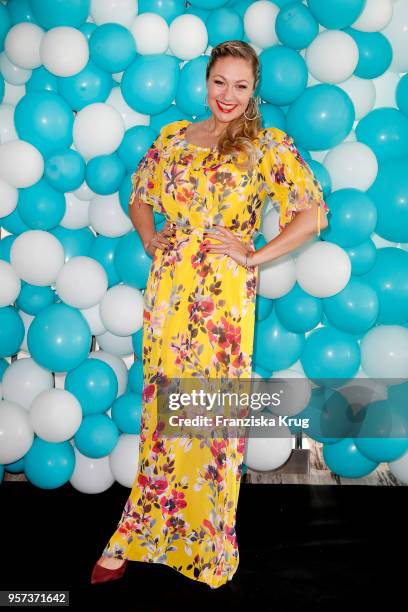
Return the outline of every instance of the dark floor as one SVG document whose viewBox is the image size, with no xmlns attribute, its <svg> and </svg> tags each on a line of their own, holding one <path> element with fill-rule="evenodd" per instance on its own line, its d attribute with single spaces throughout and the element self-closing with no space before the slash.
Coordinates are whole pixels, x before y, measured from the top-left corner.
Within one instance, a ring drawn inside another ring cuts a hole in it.
<svg viewBox="0 0 408 612">
<path fill-rule="evenodd" d="M 129 562 L 124 578 L 105 584 L 90 585 L 89 580 L 91 571 L 104 546 L 115 529 L 130 490 L 117 483 L 103 494 L 89 495 L 79 493 L 69 484 L 53 491 L 41 490 L 25 482 L 4 482 L 0 487 L 2 569 L 0 590 L 69 590 L 71 608 L 76 609 L 90 605 L 97 609 L 115 605 L 118 610 L 155 611 L 236 610 L 239 604 L 254 612 L 319 609 L 329 610 L 334 604 L 348 612 L 374 604 L 392 606 L 400 595 L 406 601 L 406 554 L 408 539 L 408 487 L 280 485 L 241 485 L 237 522 L 237 530 L 240 554 L 240 565 L 232 581 L 216 590 L 192 580 L 163 565 Z"/>
</svg>

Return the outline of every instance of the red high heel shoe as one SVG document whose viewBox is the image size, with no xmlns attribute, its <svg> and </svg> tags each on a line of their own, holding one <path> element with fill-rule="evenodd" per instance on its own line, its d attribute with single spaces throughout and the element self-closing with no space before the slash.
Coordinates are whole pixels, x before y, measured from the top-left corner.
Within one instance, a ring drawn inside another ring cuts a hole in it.
<svg viewBox="0 0 408 612">
<path fill-rule="evenodd" d="M 123 564 L 119 568 L 115 569 L 109 569 L 102 566 L 97 563 L 95 565 L 91 577 L 91 584 L 106 582 L 112 580 L 118 579 L 122 577 L 125 571 L 128 561 L 129 560 L 125 559 Z"/>
</svg>

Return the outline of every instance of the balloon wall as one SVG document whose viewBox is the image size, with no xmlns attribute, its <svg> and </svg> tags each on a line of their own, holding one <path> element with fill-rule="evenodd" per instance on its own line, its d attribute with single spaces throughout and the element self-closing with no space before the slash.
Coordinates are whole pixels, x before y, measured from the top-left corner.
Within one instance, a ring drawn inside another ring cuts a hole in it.
<svg viewBox="0 0 408 612">
<path fill-rule="evenodd" d="M 408 0 L 274 0 L 54 0 L 11 0 L 0 3 L 0 460 L 6 472 L 23 472 L 34 486 L 50 489 L 69 483 L 84 493 L 99 493 L 117 481 L 130 488 L 136 475 L 143 385 L 142 354 L 143 295 L 151 261 L 130 221 L 128 210 L 132 173 L 163 125 L 178 119 L 201 120 L 209 116 L 205 109 L 205 69 L 212 46 L 231 38 L 249 42 L 259 55 L 262 73 L 259 89 L 263 126 L 287 130 L 320 182 L 330 210 L 329 226 L 297 251 L 260 267 L 256 312 L 253 377 L 299 379 L 291 401 L 291 415 L 333 419 L 341 436 L 326 437 L 315 428 L 305 433 L 322 444 L 326 466 L 339 475 L 355 479 L 367 475 L 384 461 L 398 480 L 408 485 L 408 421 L 404 401 L 408 378 Z M 250 439 L 244 463 L 255 470 L 276 469 L 290 457 L 294 428 L 278 440 Z M 347 393 L 356 382 L 373 390 L 374 378 L 378 384 L 364 404 L 364 425 L 377 432 L 377 438 L 356 434 Z M 262 231 L 254 243 L 259 248 L 278 234 L 278 212 L 271 201 L 263 209 Z M 331 392 L 325 416 L 319 407 L 326 393 Z M 155 225 L 160 228 L 165 218 L 154 212 Z M 396 437 L 381 436 L 390 430 L 399 432 Z M 393 377 L 399 384 L 384 384 Z"/>
</svg>

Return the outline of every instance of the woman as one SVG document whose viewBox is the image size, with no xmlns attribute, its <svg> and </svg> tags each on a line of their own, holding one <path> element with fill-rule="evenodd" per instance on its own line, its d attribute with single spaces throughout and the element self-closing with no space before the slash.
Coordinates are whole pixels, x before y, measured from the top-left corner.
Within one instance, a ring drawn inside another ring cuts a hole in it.
<svg viewBox="0 0 408 612">
<path fill-rule="evenodd" d="M 187 576 L 217 589 L 233 577 L 239 562 L 235 523 L 244 448 L 244 438 L 207 439 L 200 447 L 200 440 L 171 439 L 160 437 L 157 425 L 156 389 L 171 377 L 228 378 L 251 378 L 252 352 L 258 265 L 281 256 L 297 248 L 327 224 L 327 207 L 323 200 L 321 187 L 297 151 L 288 135 L 276 128 L 262 129 L 257 104 L 252 95 L 259 82 L 259 63 L 257 55 L 248 43 L 237 40 L 222 43 L 213 48 L 206 70 L 207 95 L 212 114 L 207 120 L 194 124 L 186 120 L 176 121 L 164 126 L 144 157 L 132 178 L 134 189 L 130 201 L 129 214 L 146 250 L 153 258 L 144 298 L 143 362 L 144 374 L 143 404 L 138 472 L 117 529 L 110 539 L 94 569 L 92 581 L 99 582 L 121 577 L 128 559 L 166 564 Z M 262 203 L 267 195 L 280 204 L 280 235 L 255 252 L 252 237 L 260 227 Z M 164 229 L 156 233 L 151 208 L 165 215 L 167 221 Z"/>
</svg>

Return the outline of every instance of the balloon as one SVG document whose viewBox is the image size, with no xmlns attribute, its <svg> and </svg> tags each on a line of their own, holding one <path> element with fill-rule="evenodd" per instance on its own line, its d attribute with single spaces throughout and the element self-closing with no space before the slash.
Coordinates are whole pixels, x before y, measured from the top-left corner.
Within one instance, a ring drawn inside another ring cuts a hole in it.
<svg viewBox="0 0 408 612">
<path fill-rule="evenodd" d="M 370 147 L 363 143 L 357 142 L 343 142 L 328 152 L 323 161 L 324 165 L 328 171 L 332 181 L 332 187 L 333 191 L 349 188 L 365 191 L 372 186 L 377 176 L 378 170 L 378 164 L 377 159 Z"/>
<path fill-rule="evenodd" d="M 326 28 L 331 29 L 343 29 L 355 22 L 363 10 L 366 0 L 333 0 L 329 3 L 323 2 L 320 0 L 308 0 L 309 9 L 317 21 Z"/>
<path fill-rule="evenodd" d="M 151 144 L 157 136 L 157 132 L 148 126 L 139 125 L 130 128 L 126 131 L 120 146 L 117 152 L 127 171 L 134 171 L 140 161 L 147 151 Z"/>
<path fill-rule="evenodd" d="M 119 146 L 124 135 L 125 129 L 123 121 L 120 115 L 116 110 L 104 103 L 95 103 L 87 106 L 78 112 L 75 118 L 73 132 L 74 144 L 79 153 L 87 160 L 100 155 L 108 155 L 114 152 Z"/>
<path fill-rule="evenodd" d="M 348 403 L 340 393 L 325 387 L 312 388 L 310 400 L 304 409 L 298 413 L 299 419 L 308 419 L 308 427 L 304 430 L 307 436 L 319 442 L 332 445 L 351 433 L 352 423 L 349 417 L 348 408 Z"/>
<path fill-rule="evenodd" d="M 4 41 L 10 28 L 11 24 L 9 14 L 7 9 L 4 5 L 0 5 L 0 53 L 4 48 Z"/>
<path fill-rule="evenodd" d="M 314 175 L 317 180 L 322 188 L 325 200 L 330 194 L 332 187 L 331 179 L 329 173 L 325 167 L 320 163 L 311 159 L 308 164 Z"/>
<path fill-rule="evenodd" d="M 75 468 L 69 482 L 78 491 L 89 494 L 101 493 L 111 487 L 114 482 L 114 478 L 110 469 L 109 455 L 98 459 L 99 458 L 92 458 L 82 455 L 74 445 L 75 459 Z"/>
<path fill-rule="evenodd" d="M 9 31 L 5 39 L 4 45 L 7 56 L 10 61 L 17 66 L 24 69 L 29 70 L 40 67 L 42 63 L 40 52 L 40 46 L 45 32 L 38 26 L 32 23 L 21 23 L 12 27 Z"/>
<path fill-rule="evenodd" d="M 21 286 L 21 281 L 10 264 L 4 261 L 0 261 L 0 307 L 8 306 L 13 304 L 20 292 Z"/>
<path fill-rule="evenodd" d="M 51 4 L 46 0 L 29 0 L 33 15 L 39 24 L 46 29 L 50 29 L 59 26 L 66 26 L 79 27 L 85 22 L 88 16 L 90 8 L 90 0 L 54 0 Z"/>
<path fill-rule="evenodd" d="M 17 307 L 30 315 L 35 315 L 47 306 L 53 303 L 55 295 L 51 287 L 40 287 L 28 284 L 23 281 L 22 287 L 16 302 Z"/>
<path fill-rule="evenodd" d="M 408 117 L 408 75 L 404 75 L 400 80 L 396 92 L 396 99 L 398 106 L 400 110 L 404 115 Z"/>
<path fill-rule="evenodd" d="M 191 14 L 185 14 L 177 17 L 172 21 L 169 27 L 169 50 L 173 55 L 181 60 L 189 60 L 198 57 L 205 52 L 208 45 L 208 35 L 206 27 L 203 21 L 199 18 Z"/>
<path fill-rule="evenodd" d="M 386 37 L 380 32 L 361 32 L 349 27 L 346 31 L 353 39 L 358 46 L 359 58 L 357 66 L 355 70 L 355 76 L 367 79 L 372 79 L 384 74 L 391 64 L 392 58 L 392 48 L 390 43 Z"/>
<path fill-rule="evenodd" d="M 129 434 L 140 434 L 140 430 L 142 410 L 142 394 L 126 393 L 116 399 L 112 406 L 112 419 L 115 423 L 121 432 Z"/>
<path fill-rule="evenodd" d="M 90 54 L 93 61 L 99 68 L 111 73 L 120 72 L 127 69 L 134 59 L 136 55 L 136 45 L 134 36 L 127 29 L 121 25 L 112 23 L 106 23 L 96 28 L 91 35 L 89 42 Z"/>
<path fill-rule="evenodd" d="M 87 416 L 84 418 L 80 427 L 74 437 L 75 444 L 79 451 L 86 456 L 94 458 L 100 458 L 109 455 L 117 444 L 119 436 L 119 431 L 116 425 L 107 415 L 101 414 Z"/>
<path fill-rule="evenodd" d="M 365 32 L 376 32 L 384 29 L 391 20 L 393 13 L 393 5 L 392 0 L 366 0 L 365 6 L 357 20 L 352 24 L 355 29 Z"/>
<path fill-rule="evenodd" d="M 295 49 L 303 49 L 309 46 L 319 32 L 318 24 L 309 8 L 300 3 L 291 3 L 281 9 L 277 17 L 275 26 L 277 35 L 281 43 L 287 47 Z"/>
<path fill-rule="evenodd" d="M 53 388 L 47 390 L 41 391 L 34 399 L 31 405 L 30 414 L 30 421 L 34 431 L 41 438 L 49 442 L 62 442 L 70 439 L 77 431 L 80 426 L 82 419 L 82 412 L 80 404 L 74 395 L 63 389 L 57 388 Z"/>
<path fill-rule="evenodd" d="M 259 282 L 257 292 L 264 297 L 271 298 L 276 298 L 286 294 L 293 288 L 295 281 L 295 264 L 292 256 L 284 256 L 273 261 L 262 264 L 259 268 Z"/>
<path fill-rule="evenodd" d="M 315 297 L 329 297 L 336 294 L 346 286 L 350 278 L 351 272 L 351 264 L 347 255 L 344 250 L 334 243 L 318 241 L 302 252 L 299 256 L 296 261 L 295 273 L 298 284 L 305 292 Z"/>
<path fill-rule="evenodd" d="M 14 25 L 20 22 L 25 21 L 35 23 L 36 21 L 32 9 L 30 5 L 30 0 L 9 0 L 7 4 L 7 8 L 11 21 L 11 25 Z"/>
<path fill-rule="evenodd" d="M 99 234 L 109 237 L 116 237 L 124 235 L 133 228 L 132 222 L 122 209 L 116 193 L 108 196 L 97 196 L 92 199 L 89 211 L 90 219 L 90 223 L 95 231 Z"/>
<path fill-rule="evenodd" d="M 118 382 L 114 371 L 110 365 L 99 359 L 92 358 L 88 358 L 67 374 L 64 385 L 66 390 L 76 397 L 82 409 L 82 413 L 84 416 L 103 413 L 111 406 L 117 396 L 118 388 Z"/>
<path fill-rule="evenodd" d="M 122 359 L 118 357 L 111 354 L 107 353 L 102 350 L 96 350 L 89 353 L 89 357 L 92 358 L 99 359 L 110 365 L 115 373 L 117 379 L 118 385 L 118 391 L 117 396 L 121 395 L 125 392 L 128 380 L 128 371 L 126 365 Z"/>
<path fill-rule="evenodd" d="M 275 23 L 279 10 L 277 6 L 270 2 L 257 2 L 251 4 L 245 12 L 244 17 L 244 27 L 245 33 L 251 42 L 261 48 L 271 47 L 277 44 L 278 40 L 275 28 Z"/>
<path fill-rule="evenodd" d="M 368 195 L 360 190 L 354 189 L 340 189 L 332 194 L 327 200 L 327 204 L 331 212 L 331 221 L 325 233 L 325 239 L 338 244 L 343 247 L 348 247 L 355 246 L 369 239 L 371 234 L 375 229 L 377 221 L 377 210 L 375 205 Z"/>
<path fill-rule="evenodd" d="M 76 308 L 89 308 L 95 305 L 101 301 L 105 294 L 107 289 L 107 276 L 105 270 L 98 262 L 87 256 L 78 256 L 70 258 L 59 271 L 56 280 L 56 290 L 61 299 L 67 304 Z"/>
<path fill-rule="evenodd" d="M 256 295 L 256 303 L 255 312 L 256 322 L 261 321 L 267 317 L 272 312 L 273 306 L 273 300 L 265 298 L 260 295 Z"/>
<path fill-rule="evenodd" d="M 74 111 L 78 111 L 91 104 L 99 102 L 105 102 L 111 91 L 113 84 L 111 76 L 96 65 L 90 60 L 82 70 L 73 76 L 59 78 L 58 85 L 60 95 L 69 105 Z"/>
<path fill-rule="evenodd" d="M 280 46 L 275 46 L 262 51 L 259 57 L 261 65 L 261 80 L 259 90 L 259 94 L 263 99 L 272 104 L 281 105 L 292 104 L 304 91 L 307 84 L 307 68 L 304 60 L 295 50 Z"/>
<path fill-rule="evenodd" d="M 121 239 L 120 237 L 112 238 L 99 235 L 95 237 L 88 254 L 91 258 L 99 262 L 104 267 L 108 280 L 108 287 L 118 284 L 121 280 L 115 265 L 116 249 Z M 138 272 L 132 268 L 132 272 Z"/>
<path fill-rule="evenodd" d="M 119 156 L 114 154 L 95 157 L 88 162 L 86 173 L 86 180 L 90 188 L 97 194 L 106 195 L 116 192 L 120 187 L 125 176 L 125 167 Z"/>
<path fill-rule="evenodd" d="M 161 54 L 165 53 L 169 46 L 169 28 L 167 23 L 160 15 L 150 12 L 137 16 L 132 25 L 130 30 L 136 43 L 136 49 L 138 54 L 142 55 L 157 54 Z"/>
<path fill-rule="evenodd" d="M 297 333 L 303 333 L 312 329 L 320 322 L 322 314 L 322 307 L 321 300 L 311 296 L 304 292 L 298 284 L 296 283 L 290 292 L 284 296 L 276 299 L 276 313 L 279 320 L 287 330 Z"/>
<path fill-rule="evenodd" d="M 60 77 L 67 77 L 75 75 L 84 69 L 89 59 L 89 51 L 87 39 L 79 30 L 71 27 L 60 26 L 53 28 L 45 33 L 41 42 L 40 51 L 42 62 L 47 70 L 53 74 Z"/>
<path fill-rule="evenodd" d="M 377 250 L 373 241 L 370 239 L 356 246 L 347 248 L 345 250 L 349 258 L 350 258 L 352 275 L 362 275 L 369 271 L 374 265 L 376 258 Z"/>
<path fill-rule="evenodd" d="M 48 230 L 58 225 L 62 219 L 65 213 L 65 199 L 64 194 L 52 188 L 45 179 L 41 179 L 38 183 L 28 188 L 21 190 L 18 203 L 18 211 L 23 221 L 29 227 L 33 229 Z"/>
<path fill-rule="evenodd" d="M 10 364 L 4 374 L 2 382 L 4 399 L 17 403 L 28 411 L 30 410 L 32 403 L 36 396 L 43 391 L 51 389 L 54 385 L 53 377 L 51 373 L 38 365 L 32 358 L 19 358 Z"/>
<path fill-rule="evenodd" d="M 362 359 L 361 364 L 364 371 L 370 378 L 385 378 L 394 379 L 401 378 L 408 379 L 407 357 L 408 353 L 408 329 L 399 325 L 387 325 L 379 325 L 368 331 L 362 340 L 360 346 Z"/>
<path fill-rule="evenodd" d="M 225 41 L 241 39 L 244 33 L 242 19 L 231 7 L 222 7 L 211 12 L 206 23 L 208 34 L 208 44 L 214 46 Z"/>
<path fill-rule="evenodd" d="M 320 33 L 312 42 L 306 50 L 305 60 L 309 70 L 313 77 L 324 83 L 339 83 L 351 77 L 357 66 L 359 59 L 359 52 L 357 44 L 349 34 L 343 31 L 337 30 L 327 30 Z"/>
<path fill-rule="evenodd" d="M 289 428 L 281 426 L 276 438 L 272 437 L 264 438 L 256 437 L 255 435 L 249 436 L 244 455 L 244 461 L 249 469 L 260 471 L 267 471 L 279 468 L 288 460 L 292 452 L 292 436 Z"/>
<path fill-rule="evenodd" d="M 91 15 L 96 24 L 99 25 L 106 23 L 118 23 L 128 28 L 134 20 L 138 11 L 137 3 L 132 0 L 91 0 Z"/>
<path fill-rule="evenodd" d="M 47 158 L 45 165 L 45 177 L 50 186 L 59 191 L 63 192 L 72 191 L 80 187 L 84 180 L 85 176 L 85 162 L 79 153 L 75 150 L 66 148 L 61 150 L 55 151 L 51 156 Z"/>
<path fill-rule="evenodd" d="M 323 457 L 329 469 L 336 474 L 342 477 L 349 478 L 361 478 L 369 474 L 377 468 L 378 463 L 370 460 L 359 452 L 353 439 L 349 438 L 345 438 L 339 442 L 332 444 L 325 444 L 323 447 Z"/>
<path fill-rule="evenodd" d="M 376 180 L 368 191 L 368 195 L 374 202 L 377 208 L 378 216 L 376 231 L 379 235 L 386 239 L 396 242 L 408 242 L 408 211 L 407 207 L 408 199 L 408 176 L 406 171 L 408 160 L 408 156 L 402 159 L 386 161 L 380 164 L 378 174 Z"/>
<path fill-rule="evenodd" d="M 139 454 L 140 436 L 136 434 L 121 434 L 115 447 L 109 457 L 110 465 L 111 470 L 117 482 L 124 486 L 131 488 L 137 474 L 139 459 Z"/>
<path fill-rule="evenodd" d="M 268 103 L 260 104 L 259 110 L 262 118 L 262 125 L 266 128 L 271 127 L 275 127 L 282 130 L 282 131 L 286 131 L 286 117 L 284 113 L 278 106 L 274 106 Z"/>
<path fill-rule="evenodd" d="M 152 259 L 149 254 L 145 251 L 139 235 L 136 231 L 131 231 L 120 238 L 119 242 L 114 253 L 114 265 L 121 281 L 125 284 L 138 289 L 145 289 L 147 280 L 151 265 Z"/>
<path fill-rule="evenodd" d="M 24 457 L 24 471 L 27 478 L 34 486 L 45 489 L 53 489 L 62 486 L 67 482 L 73 473 L 75 461 L 73 448 L 68 441 L 57 443 L 48 442 L 40 438 L 36 437 L 30 449 Z"/>
<path fill-rule="evenodd" d="M 363 79 L 353 75 L 348 79 L 337 85 L 346 92 L 352 101 L 355 111 L 355 119 L 358 120 L 364 117 L 371 111 L 374 106 L 376 98 L 376 89 L 373 81 L 367 79 Z"/>
<path fill-rule="evenodd" d="M 207 56 L 202 56 L 186 63 L 180 72 L 177 89 L 176 102 L 180 110 L 188 114 L 193 114 L 198 115 L 204 112 L 204 106 L 205 98 L 204 94 L 205 86 L 205 80 L 204 76 L 208 61 Z"/>
<path fill-rule="evenodd" d="M 0 143 L 5 143 L 18 138 L 17 134 L 15 130 L 14 119 L 14 106 L 5 103 L 0 105 Z"/>
<path fill-rule="evenodd" d="M 22 458 L 30 448 L 33 442 L 34 434 L 27 411 L 23 407 L 12 401 L 0 400 L 0 435 L 2 442 L 0 449 L 0 463 L 5 464 L 12 463 Z"/>
<path fill-rule="evenodd" d="M 393 60 L 390 69 L 393 72 L 400 73 L 404 73 L 408 71 L 408 39 L 407 35 L 408 27 L 408 5 L 404 0 L 400 0 L 395 2 L 392 8 L 392 18 L 383 30 L 382 32 L 388 39 L 392 45 L 393 53 Z"/>
<path fill-rule="evenodd" d="M 24 326 L 21 318 L 16 309 L 12 306 L 7 306 L 0 309 L 0 357 L 7 357 L 17 354 L 24 337 Z"/>
<path fill-rule="evenodd" d="M 264 320 L 256 324 L 254 338 L 254 359 L 256 363 L 266 370 L 281 370 L 290 367 L 300 357 L 304 344 L 304 335 L 291 332 L 284 328 L 279 321 L 275 312 L 273 312 Z"/>
<path fill-rule="evenodd" d="M 362 280 L 356 279 L 352 277 L 346 287 L 334 296 L 324 299 L 323 304 L 324 312 L 330 324 L 338 329 L 349 333 L 358 334 L 364 333 L 375 324 L 379 310 L 379 300 L 376 292 L 372 287 Z"/>
<path fill-rule="evenodd" d="M 380 162 L 408 156 L 408 118 L 402 113 L 396 109 L 390 108 L 380 108 L 372 111 L 357 124 L 356 132 L 358 140 L 368 145 L 374 152 Z"/>
<path fill-rule="evenodd" d="M 41 154 L 34 146 L 27 142 L 20 140 L 13 140 L 0 145 L 0 177 L 12 186 L 21 188 L 30 186 L 38 182 L 43 174 L 44 168 L 44 160 Z"/>
<path fill-rule="evenodd" d="M 394 461 L 404 455 L 408 450 L 408 425 L 401 415 L 392 410 L 392 406 L 388 400 L 381 400 L 371 403 L 366 409 L 364 418 L 359 428 L 358 435 L 354 437 L 354 442 L 357 448 L 364 456 L 373 461 L 382 462 Z"/>
<path fill-rule="evenodd" d="M 117 336 L 128 336 L 134 333 L 142 327 L 143 323 L 143 296 L 139 290 L 126 285 L 116 285 L 108 290 L 102 299 L 100 305 L 100 314 L 102 322 L 108 331 Z"/>
<path fill-rule="evenodd" d="M 50 73 L 47 69 L 41 66 L 33 70 L 30 78 L 26 83 L 26 91 L 27 93 L 48 91 L 53 93 L 58 94 L 58 78 L 54 75 Z"/>
</svg>

